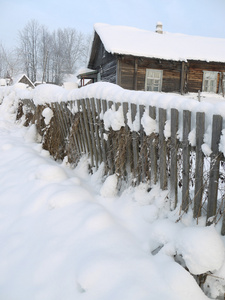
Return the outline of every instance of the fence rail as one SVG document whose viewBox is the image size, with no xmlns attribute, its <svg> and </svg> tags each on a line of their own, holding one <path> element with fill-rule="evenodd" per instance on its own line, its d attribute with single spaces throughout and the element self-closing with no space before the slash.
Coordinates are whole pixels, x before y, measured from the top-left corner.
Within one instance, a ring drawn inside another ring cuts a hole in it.
<svg viewBox="0 0 225 300">
<path fill-rule="evenodd" d="M 223 155 L 219 151 L 219 145 L 223 127 L 223 118 L 219 115 L 214 115 L 211 123 L 212 129 L 212 141 L 211 146 L 212 154 L 208 157 L 203 154 L 202 147 L 204 143 L 205 125 L 205 113 L 199 112 L 194 115 L 189 111 L 185 110 L 181 112 L 175 109 L 169 110 L 170 132 L 169 136 L 165 135 L 168 111 L 162 108 L 125 103 L 116 103 L 100 99 L 90 98 L 58 103 L 53 103 L 35 106 L 32 100 L 21 100 L 18 109 L 17 118 L 19 119 L 25 116 L 25 126 L 36 124 L 38 132 L 42 137 L 42 144 L 44 149 L 48 150 L 55 159 L 63 159 L 66 155 L 70 163 L 76 165 L 83 154 L 88 154 L 90 158 L 90 169 L 97 169 L 103 162 L 105 167 L 105 175 L 117 174 L 120 184 L 124 181 L 129 181 L 132 185 L 137 185 L 141 182 L 149 182 L 150 186 L 159 182 L 161 190 L 168 190 L 168 197 L 171 205 L 171 209 L 175 209 L 180 201 L 183 213 L 193 208 L 193 217 L 197 219 L 202 215 L 206 215 L 206 221 L 207 225 L 218 222 L 222 222 L 221 233 L 225 235 L 224 199 L 225 195 L 225 168 Z M 109 111 L 120 114 L 118 120 L 123 122 L 119 129 L 107 128 L 103 119 Z M 142 121 L 145 113 L 158 129 L 147 134 Z M 194 121 L 196 141 L 194 147 L 190 145 L 189 139 L 192 119 Z M 49 107 L 53 113 L 50 123 L 46 124 L 43 115 L 43 110 Z M 178 138 L 178 134 L 182 129 L 182 142 Z"/>
</svg>

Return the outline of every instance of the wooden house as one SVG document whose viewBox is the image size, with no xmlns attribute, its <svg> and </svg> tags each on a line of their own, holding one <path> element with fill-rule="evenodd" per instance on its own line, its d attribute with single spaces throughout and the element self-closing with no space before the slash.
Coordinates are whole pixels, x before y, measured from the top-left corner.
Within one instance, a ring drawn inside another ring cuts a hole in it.
<svg viewBox="0 0 225 300">
<path fill-rule="evenodd" d="M 149 31 L 123 26 L 114 26 L 98 23 L 94 25 L 94 35 L 88 65 L 88 72 L 80 75 L 80 79 L 90 79 L 94 82 L 99 81 L 104 81 L 118 84 L 125 89 L 155 91 L 184 93 L 201 91 L 205 92 L 224 93 L 225 87 L 225 39 L 203 37 L 163 32 L 161 23 L 158 23 L 155 32 Z"/>
</svg>

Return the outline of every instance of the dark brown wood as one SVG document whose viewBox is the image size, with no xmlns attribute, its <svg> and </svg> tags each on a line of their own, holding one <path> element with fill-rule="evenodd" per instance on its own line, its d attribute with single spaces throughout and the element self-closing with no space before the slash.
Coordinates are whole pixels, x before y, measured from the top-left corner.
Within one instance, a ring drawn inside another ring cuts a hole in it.
<svg viewBox="0 0 225 300">
<path fill-rule="evenodd" d="M 178 129 L 179 117 L 179 113 L 177 109 L 171 109 L 171 155 L 170 174 L 170 194 L 171 204 L 171 208 L 174 209 L 177 207 L 177 202 L 178 198 L 177 193 L 178 186 L 177 169 L 177 160 L 178 140 L 177 135 Z"/>
<path fill-rule="evenodd" d="M 160 182 L 160 188 L 163 190 L 167 189 L 167 173 L 166 154 L 166 143 L 164 133 L 165 126 L 166 120 L 166 110 L 162 108 L 159 108 L 159 170 L 160 174 L 159 178 Z"/>
<path fill-rule="evenodd" d="M 140 124 L 140 148 L 139 153 L 140 151 L 141 169 L 140 179 L 142 182 L 146 182 L 147 178 L 147 169 L 148 163 L 147 152 L 146 135 L 142 124 Z M 145 107 L 143 106 L 145 105 L 139 105 L 140 116 L 140 120 L 141 120 L 144 114 Z"/>
<path fill-rule="evenodd" d="M 195 190 L 194 203 L 194 207 L 193 218 L 197 218 L 201 216 L 202 201 L 203 192 L 204 188 L 203 183 L 203 171 L 204 159 L 204 155 L 201 148 L 203 143 L 204 143 L 205 123 L 205 113 L 201 112 L 197 112 L 196 117 L 196 151 L 195 149 L 196 155 L 195 176 Z"/>
<path fill-rule="evenodd" d="M 211 151 L 212 149 L 210 168 L 209 180 L 208 195 L 207 217 L 207 225 L 213 224 L 212 223 L 211 217 L 213 217 L 216 215 L 217 207 L 218 184 L 219 178 L 219 173 L 220 157 L 219 146 L 222 128 L 222 124 L 223 118 L 219 115 L 213 115 L 212 130 Z"/>
<path fill-rule="evenodd" d="M 188 139 L 191 128 L 191 112 L 184 109 L 183 114 L 183 140 L 182 144 L 183 160 L 183 171 L 182 182 L 183 180 L 182 187 L 182 210 L 186 212 L 188 211 L 189 207 L 189 182 L 190 158 L 190 150 L 189 139 Z"/>
</svg>

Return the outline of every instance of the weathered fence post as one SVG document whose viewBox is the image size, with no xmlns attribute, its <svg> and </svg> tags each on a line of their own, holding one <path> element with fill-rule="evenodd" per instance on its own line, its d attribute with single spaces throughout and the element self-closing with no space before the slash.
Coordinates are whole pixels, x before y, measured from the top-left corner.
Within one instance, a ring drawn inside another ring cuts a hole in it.
<svg viewBox="0 0 225 300">
<path fill-rule="evenodd" d="M 102 158 L 106 168 L 107 165 L 106 150 L 106 142 L 104 138 L 104 126 L 103 122 L 100 117 L 102 109 L 101 102 L 101 100 L 100 99 L 96 99 L 97 105 L 98 122 L 98 125 L 100 133 L 100 137 L 102 153 Z"/>
<path fill-rule="evenodd" d="M 183 175 L 182 194 L 182 211 L 183 209 L 186 213 L 187 212 L 189 207 L 189 180 L 190 160 L 190 150 L 189 139 L 188 139 L 191 128 L 191 112 L 184 109 L 183 114 L 183 163 Z"/>
<path fill-rule="evenodd" d="M 97 120 L 96 112 L 96 108 L 95 99 L 93 98 L 91 98 L 91 104 L 92 116 L 94 124 L 94 131 L 96 139 L 97 148 L 97 152 L 98 158 L 97 158 L 100 163 L 103 161 L 102 156 L 102 148 L 100 144 L 99 131 L 100 130 L 99 127 L 99 121 L 98 123 L 100 116 L 99 116 Z"/>
<path fill-rule="evenodd" d="M 143 125 L 142 126 L 141 122 L 140 123 L 140 151 L 139 149 L 140 154 L 141 166 L 141 181 L 144 182 L 146 181 L 147 173 L 148 160 L 147 159 L 147 140 L 146 133 L 145 133 Z M 144 114 L 144 106 L 142 105 L 139 106 L 140 114 L 140 121 L 142 121 L 141 120 Z"/>
<path fill-rule="evenodd" d="M 157 154 L 158 144 L 157 146 L 158 141 L 157 138 L 156 133 L 151 133 L 149 140 L 150 148 L 150 158 L 151 166 L 150 175 L 150 179 L 152 184 L 156 184 L 158 178 L 157 173 L 157 160 L 158 152 Z M 149 109 L 149 116 L 154 120 L 156 120 L 156 107 L 150 106 Z"/>
<path fill-rule="evenodd" d="M 160 180 L 160 187 L 163 191 L 164 190 L 167 188 L 167 174 L 166 169 L 167 171 L 166 156 L 166 143 L 164 134 L 164 130 L 166 121 L 166 110 L 162 108 L 159 108 L 159 162 Z"/>
<path fill-rule="evenodd" d="M 208 195 L 207 217 L 207 225 L 208 225 L 212 224 L 212 220 L 210 220 L 210 218 L 216 215 L 217 205 L 218 186 L 219 174 L 219 168 L 220 160 L 219 145 L 222 128 L 222 124 L 223 118 L 219 115 L 213 115 L 212 132 L 211 151 L 212 149 L 210 168 L 209 180 Z"/>
<path fill-rule="evenodd" d="M 177 192 L 178 185 L 177 174 L 177 155 L 178 143 L 177 134 L 178 130 L 179 114 L 177 109 L 171 109 L 171 155 L 170 174 L 170 193 L 171 205 L 171 209 L 175 209 L 177 205 L 177 199 L 178 201 Z"/>
<path fill-rule="evenodd" d="M 139 137 L 137 132 L 133 130 L 132 133 L 132 137 L 133 155 L 133 174 L 135 179 L 135 183 L 138 184 L 140 183 L 139 168 L 139 151 L 138 147 L 139 143 Z M 134 122 L 138 112 L 137 109 L 137 105 L 132 103 L 131 104 L 131 120 L 133 124 Z"/>
<path fill-rule="evenodd" d="M 126 153 L 127 155 L 126 162 L 126 166 L 127 172 L 131 174 L 132 170 L 132 148 L 130 136 L 130 130 L 128 126 L 128 116 L 127 118 L 128 110 L 128 104 L 129 103 L 125 102 L 121 105 L 123 105 L 123 113 L 125 125 L 125 130 L 127 137 L 127 149 Z"/>
<path fill-rule="evenodd" d="M 194 207 L 193 218 L 197 218 L 202 215 L 201 214 L 202 199 L 204 186 L 203 188 L 203 175 L 204 155 L 201 147 L 204 141 L 205 123 L 205 113 L 201 112 L 197 112 L 196 115 L 196 155 L 195 176 L 195 186 Z"/>
</svg>

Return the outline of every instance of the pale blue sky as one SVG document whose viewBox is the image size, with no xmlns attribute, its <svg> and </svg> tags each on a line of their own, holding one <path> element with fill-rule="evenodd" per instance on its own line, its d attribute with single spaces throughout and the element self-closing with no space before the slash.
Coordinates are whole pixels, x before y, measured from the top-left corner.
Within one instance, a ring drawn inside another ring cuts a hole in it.
<svg viewBox="0 0 225 300">
<path fill-rule="evenodd" d="M 51 31 L 58 28 L 64 28 L 71 27 L 76 29 L 85 33 L 93 33 L 93 23 L 101 22 L 116 25 L 126 25 L 154 31 L 157 21 L 162 21 L 164 31 L 184 33 L 187 34 L 225 38 L 225 0 L 85 0 L 55 0 L 40 0 L 36 1 L 30 0 L 0 0 L 1 15 L 0 20 L 0 41 L 6 47 L 11 47 L 17 44 L 18 31 L 23 29 L 29 20 L 33 19 L 37 20 L 40 24 L 44 25 Z"/>
</svg>

